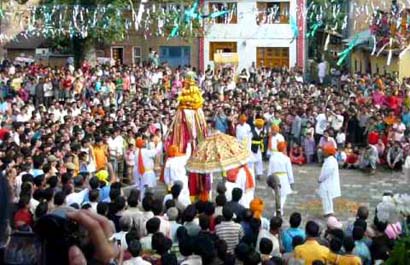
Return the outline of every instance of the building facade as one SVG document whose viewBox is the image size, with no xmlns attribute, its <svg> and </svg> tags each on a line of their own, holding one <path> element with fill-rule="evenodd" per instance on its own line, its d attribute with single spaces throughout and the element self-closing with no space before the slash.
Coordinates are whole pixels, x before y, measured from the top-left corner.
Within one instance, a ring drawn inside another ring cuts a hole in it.
<svg viewBox="0 0 410 265">
<path fill-rule="evenodd" d="M 243 0 L 239 1 L 225 0 L 206 0 L 204 4 L 205 13 L 211 13 L 217 11 L 226 10 L 229 12 L 224 16 L 209 20 L 205 26 L 205 36 L 203 42 L 204 65 L 213 65 L 215 54 L 222 53 L 236 53 L 238 57 L 238 66 L 239 71 L 244 68 L 248 69 L 254 61 L 258 66 L 273 67 L 291 67 L 298 66 L 304 69 L 305 59 L 305 42 L 304 44 L 305 23 L 303 17 L 297 14 L 297 10 L 302 10 L 305 4 L 304 0 Z M 291 24 L 291 20 L 296 21 L 299 31 L 299 37 L 295 39 Z"/>
</svg>

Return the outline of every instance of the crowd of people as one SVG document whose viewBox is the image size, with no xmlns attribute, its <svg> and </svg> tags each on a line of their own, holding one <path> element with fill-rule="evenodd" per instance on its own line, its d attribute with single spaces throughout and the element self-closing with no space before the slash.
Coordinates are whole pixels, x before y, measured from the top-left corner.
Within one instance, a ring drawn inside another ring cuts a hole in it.
<svg viewBox="0 0 410 265">
<path fill-rule="evenodd" d="M 169 186 L 169 194 L 162 200 L 149 189 L 156 186 L 165 164 L 163 144 L 178 104 L 176 98 L 183 86 L 185 73 L 194 72 L 203 92 L 205 101 L 203 109 L 209 126 L 242 140 L 241 135 L 251 133 L 250 148 L 254 157 L 252 169 L 260 182 L 264 176 L 267 171 L 262 161 L 276 155 L 277 151 L 288 155 L 291 163 L 298 165 L 324 162 L 328 156 L 327 147 L 331 144 L 338 153 L 333 154 L 340 167 L 358 168 L 372 172 L 383 166 L 396 171 L 405 166 L 410 149 L 410 79 L 399 81 L 393 76 L 343 73 L 337 75 L 332 72 L 317 82 L 306 83 L 299 69 L 274 69 L 252 66 L 236 75 L 232 67 L 213 69 L 209 66 L 203 74 L 192 67 L 181 67 L 172 70 L 168 65 L 152 62 L 129 66 L 91 66 L 86 62 L 77 70 L 71 65 L 61 68 L 52 68 L 35 64 L 19 67 L 5 61 L 0 72 L 0 115 L 1 218 L 1 239 L 5 258 L 16 260 L 35 259 L 36 255 L 16 254 L 7 243 L 11 231 L 31 232 L 39 218 L 68 207 L 82 210 L 66 215 L 89 229 L 93 243 L 99 244 L 94 258 L 101 263 L 136 264 L 367 264 L 388 258 L 396 241 L 404 230 L 378 220 L 367 224 L 368 209 L 360 207 L 356 222 L 344 229 L 334 216 L 329 216 L 323 234 L 317 222 L 307 220 L 305 229 L 300 228 L 302 222 L 300 213 L 291 213 L 289 229 L 283 228 L 281 214 L 264 213 L 264 201 L 256 197 L 246 206 L 239 203 L 244 191 L 234 188 L 228 200 L 223 187 L 219 187 L 215 200 L 189 203 L 185 183 L 176 182 Z M 86 264 L 84 255 L 74 246 L 69 253 L 70 264 Z M 105 240 L 101 241 L 101 231 L 105 232 Z"/>
</svg>

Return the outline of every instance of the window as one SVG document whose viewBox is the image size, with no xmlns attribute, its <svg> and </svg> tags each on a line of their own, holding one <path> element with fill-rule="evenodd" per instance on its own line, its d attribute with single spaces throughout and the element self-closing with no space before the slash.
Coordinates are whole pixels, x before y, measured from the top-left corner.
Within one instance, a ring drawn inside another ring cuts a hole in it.
<svg viewBox="0 0 410 265">
<path fill-rule="evenodd" d="M 136 64 L 140 64 L 141 60 L 141 48 L 139 47 L 134 47 L 133 50 L 134 63 Z"/>
<path fill-rule="evenodd" d="M 282 48 L 270 47 L 258 47 L 257 50 L 257 67 L 263 67 L 276 68 L 289 67 L 289 48 L 287 47 Z"/>
<path fill-rule="evenodd" d="M 257 18 L 257 24 L 288 24 L 289 22 L 289 14 L 290 2 L 257 2 L 257 6 L 258 14 L 256 20 Z"/>
<path fill-rule="evenodd" d="M 226 3 L 212 2 L 210 3 L 209 4 L 209 13 L 212 13 L 220 11 L 228 11 L 228 13 L 222 16 L 216 17 L 218 18 L 211 19 L 212 22 L 218 24 L 236 24 L 237 22 L 237 3 Z"/>
<path fill-rule="evenodd" d="M 214 54 L 217 53 L 236 53 L 237 51 L 237 43 L 235 42 L 210 42 L 210 47 L 209 52 L 210 50 L 209 59 L 211 61 L 215 60 L 214 59 Z"/>
</svg>

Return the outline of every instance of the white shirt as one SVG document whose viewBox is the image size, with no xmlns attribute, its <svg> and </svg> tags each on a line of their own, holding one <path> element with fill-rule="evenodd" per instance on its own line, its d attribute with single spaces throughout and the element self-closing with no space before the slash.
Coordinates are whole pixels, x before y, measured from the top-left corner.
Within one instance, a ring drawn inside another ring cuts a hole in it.
<svg viewBox="0 0 410 265">
<path fill-rule="evenodd" d="M 135 257 L 131 259 L 123 262 L 123 265 L 150 265 L 152 264 L 147 261 L 143 260 L 142 257 Z"/>
<path fill-rule="evenodd" d="M 273 152 L 277 151 L 277 146 L 279 142 L 285 142 L 284 136 L 282 134 L 278 133 L 276 135 L 272 135 L 270 140 L 271 142 L 271 150 L 268 151 L 272 152 L 273 150 Z"/>
<path fill-rule="evenodd" d="M 281 257 L 279 240 L 278 239 L 275 235 L 271 234 L 268 230 L 262 229 L 261 229 L 258 234 L 257 242 L 256 247 L 258 252 L 260 252 L 259 248 L 260 242 L 262 238 L 266 238 L 272 241 L 273 246 L 272 250 L 270 254 L 271 256 L 280 257 Z"/>
<path fill-rule="evenodd" d="M 247 123 L 242 124 L 238 124 L 236 127 L 236 138 L 243 144 L 248 144 L 250 143 L 251 135 L 252 137 L 251 129 L 250 125 Z"/>
<path fill-rule="evenodd" d="M 320 64 L 319 62 L 318 69 L 318 74 L 321 78 L 322 77 L 326 76 L 327 67 L 326 62 L 321 62 Z"/>
<path fill-rule="evenodd" d="M 344 144 L 346 140 L 346 136 L 344 132 L 339 132 L 336 137 L 336 140 L 337 144 Z"/>
<path fill-rule="evenodd" d="M 336 115 L 338 114 L 331 116 L 331 126 L 335 131 L 339 131 L 342 127 L 343 126 L 344 118 L 342 115 Z"/>
<path fill-rule="evenodd" d="M 121 248 L 122 250 L 126 250 L 128 247 L 128 245 L 126 239 L 126 234 L 129 232 L 119 231 L 121 232 L 114 233 L 113 237 L 116 241 L 120 240 L 121 242 Z"/>
<path fill-rule="evenodd" d="M 341 196 L 339 169 L 338 162 L 334 156 L 330 156 L 325 159 L 319 178 L 319 194 L 322 198 L 327 196 L 332 199 L 336 198 Z"/>
<path fill-rule="evenodd" d="M 124 140 L 122 136 L 120 135 L 114 138 L 109 138 L 108 143 L 109 148 L 111 157 L 112 156 L 123 156 L 124 154 L 124 149 L 125 145 L 124 144 Z"/>
<path fill-rule="evenodd" d="M 290 158 L 281 152 L 273 152 L 270 157 L 269 163 L 268 174 L 269 175 L 276 173 L 283 173 L 287 175 L 287 177 L 280 177 L 281 191 L 281 196 L 289 195 L 292 191 L 290 185 L 294 183 L 294 179 L 292 167 L 291 163 Z"/>
<path fill-rule="evenodd" d="M 324 113 L 320 113 L 316 118 L 316 122 L 315 131 L 317 134 L 323 135 L 323 134 L 326 129 L 328 124 L 326 116 Z"/>
<path fill-rule="evenodd" d="M 87 189 L 85 189 L 79 192 L 74 192 L 66 196 L 66 204 L 69 206 L 75 203 L 76 203 L 81 206 L 83 201 L 84 201 L 85 195 L 90 191 Z"/>
</svg>

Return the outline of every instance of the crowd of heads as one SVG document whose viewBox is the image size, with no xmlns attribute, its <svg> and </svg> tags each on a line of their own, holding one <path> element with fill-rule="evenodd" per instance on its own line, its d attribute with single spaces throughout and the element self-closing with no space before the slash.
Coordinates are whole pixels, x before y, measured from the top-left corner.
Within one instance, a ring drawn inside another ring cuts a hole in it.
<svg viewBox="0 0 410 265">
<path fill-rule="evenodd" d="M 378 163 L 394 168 L 404 163 L 408 150 L 408 129 L 410 125 L 410 80 L 400 81 L 388 75 L 329 73 L 327 83 L 305 82 L 299 69 L 272 69 L 253 65 L 236 76 L 233 67 L 208 68 L 202 73 L 189 66 L 172 69 L 165 64 L 159 65 L 150 63 L 128 66 L 91 66 L 85 62 L 78 70 L 70 66 L 56 68 L 37 65 L 15 66 L 5 60 L 0 70 L 0 112 L 1 116 L 0 147 L 1 189 L 6 189 L 1 210 L 5 217 L 11 211 L 10 226 L 14 229 L 29 231 L 39 218 L 64 206 L 91 210 L 110 219 L 119 234 L 125 234 L 122 246 L 126 246 L 130 258 L 142 255 L 153 262 L 156 257 L 162 259 L 162 264 L 175 264 L 176 259 L 198 258 L 208 265 L 217 260 L 224 264 L 234 264 L 237 258 L 245 264 L 257 264 L 263 260 L 267 264 L 282 264 L 284 249 L 275 250 L 281 255 L 268 255 L 276 245 L 269 238 L 258 241 L 259 231 L 264 230 L 280 238 L 283 219 L 274 216 L 269 222 L 263 215 L 264 201 L 256 198 L 248 209 L 238 209 L 237 204 L 243 194 L 236 188 L 229 203 L 222 193 L 217 195 L 214 202 L 199 202 L 184 208 L 177 200 L 182 187 L 175 185 L 171 188 L 172 199 L 164 202 L 148 193 L 141 202 L 139 191 L 124 192 L 123 184 L 132 182 L 126 156 L 138 145 L 137 138 L 143 138 L 148 145 L 164 140 L 178 104 L 176 99 L 184 84 L 184 76 L 193 72 L 202 89 L 205 101 L 203 109 L 209 125 L 225 133 L 234 134 L 236 125 L 246 121 L 252 126 L 261 119 L 268 134 L 281 133 L 289 143 L 289 155 L 301 153 L 308 163 L 320 159 L 321 141 L 334 137 L 339 152 L 346 151 L 345 165 L 355 167 L 361 156 L 365 158 L 371 133 L 377 133 L 377 142 L 371 144 L 378 149 Z M 360 240 L 364 224 L 359 221 L 353 230 L 353 239 L 329 241 L 329 247 L 339 253 L 350 253 L 354 242 Z M 319 225 L 309 220 L 305 230 L 307 238 L 318 238 Z M 300 214 L 293 214 L 290 221 L 292 229 L 301 224 Z M 294 237 L 293 245 L 303 244 L 305 237 Z M 357 160 L 351 163 L 348 155 L 357 155 Z M 378 224 L 381 237 L 384 232 L 382 225 Z M 234 241 L 231 233 L 237 233 Z"/>
</svg>

